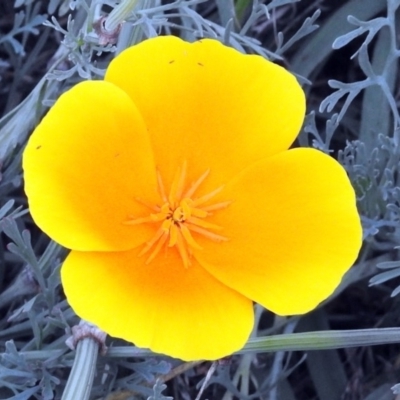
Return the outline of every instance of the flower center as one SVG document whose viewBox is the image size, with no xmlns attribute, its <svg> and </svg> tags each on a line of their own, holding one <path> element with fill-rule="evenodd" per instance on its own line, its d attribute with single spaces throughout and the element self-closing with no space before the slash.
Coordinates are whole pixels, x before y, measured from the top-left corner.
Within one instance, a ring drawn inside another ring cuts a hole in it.
<svg viewBox="0 0 400 400">
<path fill-rule="evenodd" d="M 155 258 L 164 247 L 176 247 L 185 267 L 189 267 L 191 258 L 194 249 L 201 250 L 202 248 L 193 237 L 193 233 L 218 242 L 226 241 L 229 239 L 214 232 L 222 230 L 222 227 L 206 221 L 205 219 L 215 211 L 226 208 L 232 201 L 228 201 L 211 204 L 210 201 L 224 188 L 222 186 L 211 192 L 200 197 L 194 195 L 209 173 L 209 169 L 195 181 L 186 186 L 187 163 L 185 162 L 175 175 L 168 196 L 160 174 L 157 170 L 158 190 L 161 200 L 161 205 L 154 205 L 140 199 L 135 199 L 153 211 L 149 216 L 129 219 L 125 224 L 134 225 L 145 223 L 157 224 L 158 228 L 154 236 L 145 243 L 139 255 L 149 254 L 145 264 L 148 264 Z"/>
</svg>

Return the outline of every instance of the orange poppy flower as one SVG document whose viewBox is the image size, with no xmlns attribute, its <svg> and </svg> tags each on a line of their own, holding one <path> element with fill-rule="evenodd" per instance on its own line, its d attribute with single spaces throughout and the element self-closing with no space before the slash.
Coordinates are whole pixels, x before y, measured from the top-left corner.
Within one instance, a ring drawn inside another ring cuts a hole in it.
<svg viewBox="0 0 400 400">
<path fill-rule="evenodd" d="M 361 244 L 361 229 L 353 190 L 344 170 L 334 159 L 314 149 L 288 149 L 299 131 L 305 112 L 304 93 L 294 77 L 284 69 L 258 56 L 244 55 L 213 40 L 206 39 L 190 44 L 175 37 L 157 37 L 125 50 L 111 62 L 104 80 L 79 83 L 61 96 L 31 136 L 24 154 L 25 186 L 33 219 L 53 240 L 72 250 L 62 266 L 62 281 L 68 301 L 79 316 L 97 325 L 112 336 L 123 338 L 140 346 L 186 360 L 220 358 L 240 349 L 248 338 L 253 326 L 253 300 L 280 315 L 301 314 L 313 309 L 331 294 L 356 258 Z"/>
</svg>

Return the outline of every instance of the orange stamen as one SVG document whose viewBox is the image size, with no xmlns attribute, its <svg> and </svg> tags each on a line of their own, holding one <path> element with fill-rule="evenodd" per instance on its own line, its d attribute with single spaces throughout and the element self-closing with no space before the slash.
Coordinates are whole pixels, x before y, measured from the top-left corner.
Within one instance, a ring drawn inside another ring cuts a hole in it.
<svg viewBox="0 0 400 400">
<path fill-rule="evenodd" d="M 146 261 L 146 265 L 155 259 L 163 247 L 176 247 L 186 269 L 191 263 L 190 259 L 195 249 L 201 252 L 202 248 L 192 234 L 199 235 L 216 242 L 227 242 L 228 238 L 211 231 L 222 231 L 222 227 L 204 220 L 210 215 L 210 211 L 222 210 L 230 205 L 231 201 L 220 202 L 203 206 L 223 190 L 223 185 L 209 193 L 197 198 L 193 198 L 194 194 L 207 177 L 210 171 L 206 171 L 185 190 L 185 184 L 187 173 L 187 163 L 183 162 L 183 167 L 178 170 L 173 179 L 169 193 L 166 192 L 161 173 L 157 170 L 158 191 L 162 202 L 162 206 L 152 204 L 140 199 L 135 199 L 155 213 L 145 217 L 130 217 L 123 223 L 129 225 L 136 225 L 144 223 L 160 223 L 159 228 L 151 239 L 145 243 L 144 248 L 138 253 L 139 257 L 151 252 Z"/>
<path fill-rule="evenodd" d="M 204 180 L 206 179 L 210 172 L 210 170 L 206 170 L 200 177 L 198 180 L 191 184 L 188 190 L 184 195 L 183 197 L 186 198 L 191 198 L 195 192 L 199 187 Z"/>
<path fill-rule="evenodd" d="M 193 204 L 194 206 L 198 206 L 210 200 L 217 194 L 222 191 L 223 187 L 224 186 L 220 186 L 220 187 L 209 193 L 199 198 L 193 200 Z"/>
<path fill-rule="evenodd" d="M 200 234 L 214 241 L 219 242 L 227 241 L 230 240 L 226 237 L 216 234 L 205 229 L 195 225 L 187 224 L 188 228 L 192 231 Z"/>
</svg>

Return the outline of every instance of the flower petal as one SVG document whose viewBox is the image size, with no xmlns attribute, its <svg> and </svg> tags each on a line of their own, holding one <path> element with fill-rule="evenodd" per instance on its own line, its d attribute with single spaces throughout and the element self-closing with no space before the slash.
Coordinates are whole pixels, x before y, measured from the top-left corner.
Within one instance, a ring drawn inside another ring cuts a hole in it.
<svg viewBox="0 0 400 400">
<path fill-rule="evenodd" d="M 194 261 L 188 268 L 184 267 L 175 249 L 169 249 L 146 266 L 144 259 L 139 257 L 136 250 L 112 253 L 89 253 L 72 251 L 62 267 L 62 282 L 68 301 L 79 316 L 97 325 L 112 336 L 119 337 L 134 343 L 138 346 L 149 348 L 156 352 L 187 360 L 206 359 L 218 359 L 240 349 L 245 343 L 253 327 L 253 306 L 251 301 L 216 280 Z"/>
<path fill-rule="evenodd" d="M 189 177 L 193 181 L 207 169 L 212 169 L 206 184 L 205 192 L 211 187 L 216 187 L 226 182 L 240 171 L 255 161 L 287 149 L 295 139 L 303 121 L 305 109 L 304 93 L 293 75 L 281 67 L 255 55 L 245 55 L 214 40 L 206 39 L 191 44 L 170 36 L 150 39 L 124 51 L 112 61 L 107 71 L 105 79 L 117 85 L 129 94 L 145 119 L 152 140 L 156 161 L 169 187 L 177 170 L 187 160 Z"/>
<path fill-rule="evenodd" d="M 226 187 L 223 193 L 223 198 L 234 201 L 224 212 L 215 213 L 212 222 L 223 227 L 222 233 L 231 240 L 223 243 L 213 243 L 198 239 L 204 249 L 196 254 L 199 262 L 213 275 L 224 283 L 276 313 L 282 315 L 298 314 L 307 312 L 314 308 L 334 291 L 344 274 L 355 260 L 361 245 L 362 233 L 353 190 L 344 170 L 335 160 L 319 151 L 311 149 L 297 149 L 287 151 L 264 160 L 248 168 Z"/>
<path fill-rule="evenodd" d="M 108 82 L 98 82 L 88 81 L 77 85 L 61 96 L 36 129 L 29 141 L 23 157 L 23 165 L 25 173 L 25 187 L 32 215 L 38 226 L 57 242 L 69 248 L 80 250 L 116 250 L 132 248 L 147 239 L 152 233 L 151 227 L 142 226 L 138 227 L 124 225 L 130 214 L 139 215 L 143 214 L 144 206 L 135 201 L 135 197 L 142 197 L 148 199 L 157 199 L 155 167 L 149 140 L 143 120 L 128 96 L 120 89 Z"/>
</svg>

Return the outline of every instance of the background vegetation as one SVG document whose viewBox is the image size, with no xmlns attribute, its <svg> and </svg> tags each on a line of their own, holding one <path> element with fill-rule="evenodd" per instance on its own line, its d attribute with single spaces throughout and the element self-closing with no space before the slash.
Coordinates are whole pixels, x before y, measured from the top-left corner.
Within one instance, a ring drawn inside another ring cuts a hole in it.
<svg viewBox="0 0 400 400">
<path fill-rule="evenodd" d="M 215 37 L 244 52 L 260 54 L 286 67 L 298 76 L 308 94 L 308 115 L 296 145 L 315 147 L 330 153 L 344 165 L 357 192 L 365 239 L 360 257 L 332 298 L 315 311 L 305 316 L 283 319 L 257 308 L 258 325 L 254 336 L 308 331 L 397 327 L 400 321 L 399 286 L 400 205 L 399 88 L 399 0 L 360 0 L 340 1 L 318 0 L 141 0 L 127 17 L 120 33 L 108 39 L 99 34 L 98 18 L 110 13 L 119 2 L 114 0 L 1 0 L 0 6 L 0 225 L 0 399 L 59 399 L 64 391 L 75 354 L 64 344 L 78 320 L 65 301 L 59 279 L 59 267 L 67 251 L 53 243 L 35 227 L 29 214 L 22 186 L 21 155 L 26 138 L 60 93 L 81 79 L 99 79 L 115 53 L 148 37 L 166 33 L 178 35 L 189 41 L 202 37 Z M 188 399 L 353 400 L 386 400 L 399 398 L 395 385 L 400 379 L 400 348 L 398 344 L 356 347 L 339 350 L 247 352 L 216 363 L 183 363 L 135 349 L 131 345 L 109 338 L 114 350 L 97 358 L 91 399 L 119 400 L 124 399 Z"/>
</svg>

